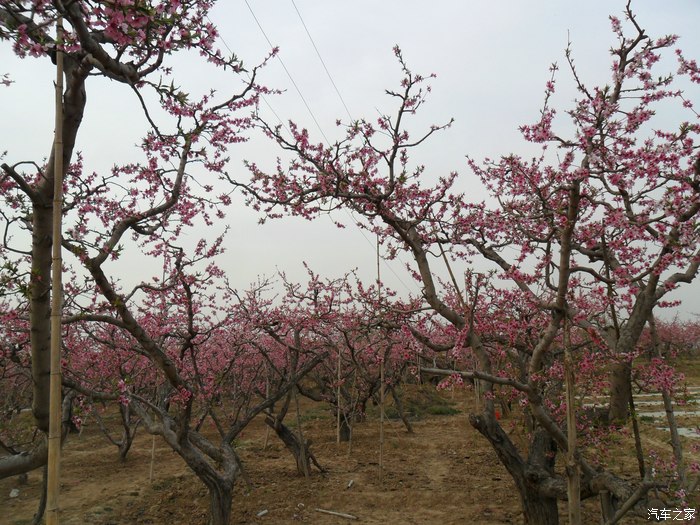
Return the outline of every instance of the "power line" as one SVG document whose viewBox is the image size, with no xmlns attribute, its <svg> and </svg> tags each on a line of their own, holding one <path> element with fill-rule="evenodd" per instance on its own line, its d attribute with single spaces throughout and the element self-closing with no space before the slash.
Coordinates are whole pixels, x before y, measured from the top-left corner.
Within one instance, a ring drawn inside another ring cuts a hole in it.
<svg viewBox="0 0 700 525">
<path fill-rule="evenodd" d="M 344 108 L 351 121 L 354 120 L 336 84 L 333 79 L 331 74 L 323 59 L 315 42 L 294 0 L 290 0 L 294 8 L 319 59 Z"/>
<path fill-rule="evenodd" d="M 350 119 L 352 120 L 351 114 L 324 61 L 294 1 L 292 3 L 309 38 L 338 96 Z M 327 144 L 331 145 L 302 93 L 283 61 L 278 55 L 277 57 L 304 104 L 306 108 Z M 274 47 L 271 41 L 251 7 L 248 0 L 244 0 L 257 25 L 271 49 Z M 357 221 L 347 209 L 343 208 L 343 210 L 350 220 L 355 226 L 365 240 L 374 250 L 375 246 L 365 234 L 362 228 L 358 226 Z M 380 257 L 389 270 L 410 294 L 411 289 L 388 263 L 386 258 Z M 262 99 L 279 122 L 286 127 L 283 121 L 275 111 L 270 103 L 263 97 Z M 234 54 L 232 50 L 228 45 L 220 32 L 218 36 L 230 54 Z M 292 133 L 287 127 L 288 132 Z"/>
<path fill-rule="evenodd" d="M 344 207 L 343 210 L 347 216 L 351 219 L 351 221 L 356 227 L 360 233 L 367 242 L 374 249 L 376 244 L 373 244 L 365 234 L 363 230 L 358 224 L 359 221 L 355 218 L 351 211 L 349 211 Z M 380 257 L 383 262 L 385 266 L 396 278 L 404 287 L 409 293 L 412 292 L 410 288 L 401 278 L 396 272 L 389 264 L 387 258 L 380 255 Z M 396 255 L 400 259 L 400 253 Z M 403 264 L 403 261 L 400 262 Z"/>
<path fill-rule="evenodd" d="M 264 95 L 260 95 L 261 100 L 262 100 L 270 111 L 275 117 L 278 121 L 291 135 L 291 131 L 287 125 L 280 117 L 266 98 Z M 233 56 L 235 54 L 231 48 L 221 34 L 222 33 L 217 32 L 218 37 L 229 52 Z M 249 81 L 252 79 L 250 73 L 244 70 L 244 72 Z M 214 25 L 207 13 L 206 17 L 209 22 Z"/>
<path fill-rule="evenodd" d="M 310 41 L 326 73 L 350 120 L 354 120 L 351 113 L 325 62 L 294 0 L 290 0 Z M 347 209 L 343 208 L 343 210 L 350 220 L 356 227 L 368 244 L 374 248 L 373 244 L 365 234 L 362 228 L 357 225 L 357 221 L 352 214 Z M 406 289 L 410 294 L 411 290 L 408 286 L 388 263 L 387 258 L 381 257 L 386 267 Z"/>
<path fill-rule="evenodd" d="M 323 137 L 325 141 L 326 145 L 330 146 L 331 144 L 322 129 L 311 108 L 303 95 L 299 87 L 281 58 L 278 53 L 277 58 L 295 88 L 316 126 Z M 248 1 L 249 0 L 244 0 L 245 3 L 264 37 L 271 48 L 275 47 L 264 30 Z"/>
</svg>

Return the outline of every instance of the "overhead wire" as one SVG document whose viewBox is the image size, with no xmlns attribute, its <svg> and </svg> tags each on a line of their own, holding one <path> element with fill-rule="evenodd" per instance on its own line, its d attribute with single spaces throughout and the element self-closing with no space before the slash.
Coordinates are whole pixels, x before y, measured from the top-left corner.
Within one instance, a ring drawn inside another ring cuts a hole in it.
<svg viewBox="0 0 700 525">
<path fill-rule="evenodd" d="M 317 56 L 323 67 L 339 99 L 351 121 L 354 121 L 353 117 L 323 58 L 300 11 L 297 6 L 294 0 L 290 0 L 308 37 L 315 51 Z M 410 294 L 411 290 L 401 278 L 388 263 L 386 258 L 380 256 L 386 267 L 406 289 Z M 375 247 L 359 226 L 353 214 L 343 207 L 344 211 L 353 222 L 369 245 Z"/>
<path fill-rule="evenodd" d="M 292 1 L 294 8 L 315 50 L 317 55 L 345 110 L 351 120 L 353 120 L 352 116 L 328 68 L 325 63 L 315 42 L 299 10 L 293 0 Z M 276 55 L 285 72 L 295 88 L 300 98 L 304 104 L 308 112 L 325 141 L 328 146 L 332 145 L 323 131 L 323 130 L 301 90 L 288 69 L 279 55 Z M 256 24 L 270 47 L 271 48 L 275 47 L 266 33 L 248 0 L 244 1 Z M 375 246 L 365 234 L 365 232 L 359 227 L 358 222 L 354 217 L 347 209 L 343 208 L 343 210 L 365 240 L 374 250 Z M 386 258 L 382 257 L 381 258 L 387 268 L 405 288 L 410 293 L 410 288 L 387 262 Z M 263 100 L 277 120 L 283 125 L 285 125 L 283 121 L 275 111 L 271 104 L 263 98 Z M 218 37 L 229 52 L 233 54 L 232 50 L 228 45 L 222 35 L 219 32 Z"/>
<path fill-rule="evenodd" d="M 273 107 L 264 95 L 260 95 L 261 100 L 263 101 L 272 114 L 273 114 L 280 124 L 282 126 L 291 134 L 291 130 L 289 128 L 286 124 L 277 113 Z M 216 34 L 223 44 L 224 46 L 232 55 L 236 55 L 226 41 L 220 33 Z M 244 70 L 245 75 L 250 82 L 251 77 L 250 73 Z M 213 25 L 211 18 L 210 18 L 207 13 L 206 17 L 209 22 Z"/>
<path fill-rule="evenodd" d="M 316 126 L 323 137 L 327 145 L 330 146 L 331 144 L 324 132 L 306 99 L 302 93 L 299 87 L 279 54 L 276 56 L 305 106 Z M 271 49 L 275 47 L 266 33 L 254 12 L 248 0 L 244 0 L 244 1 L 256 23 Z"/>
<path fill-rule="evenodd" d="M 349 109 L 338 88 L 325 62 L 322 57 L 318 48 L 302 16 L 294 0 L 290 0 L 296 12 L 317 55 L 328 77 L 346 112 L 351 121 L 354 120 Z"/>
</svg>

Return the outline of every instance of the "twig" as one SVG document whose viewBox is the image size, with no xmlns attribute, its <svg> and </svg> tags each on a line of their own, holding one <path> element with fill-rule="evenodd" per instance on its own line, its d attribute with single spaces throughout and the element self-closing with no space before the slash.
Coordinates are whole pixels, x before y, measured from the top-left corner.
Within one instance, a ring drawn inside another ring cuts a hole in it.
<svg viewBox="0 0 700 525">
<path fill-rule="evenodd" d="M 353 520 L 357 520 L 360 519 L 356 516 L 350 514 L 333 511 L 316 508 L 315 511 L 319 512 L 348 519 Z"/>
</svg>

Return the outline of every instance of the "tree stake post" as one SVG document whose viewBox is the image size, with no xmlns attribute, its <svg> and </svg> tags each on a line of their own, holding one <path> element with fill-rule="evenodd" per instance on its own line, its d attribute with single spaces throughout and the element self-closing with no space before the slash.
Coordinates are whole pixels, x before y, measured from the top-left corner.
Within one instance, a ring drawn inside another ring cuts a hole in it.
<svg viewBox="0 0 700 525">
<path fill-rule="evenodd" d="M 152 436 L 151 450 L 151 454 L 149 472 L 149 483 L 151 483 L 152 485 L 154 473 L 155 451 L 155 435 Z"/>
<path fill-rule="evenodd" d="M 50 391 L 47 486 L 47 504 L 46 525 L 59 525 L 60 462 L 61 446 L 61 321 L 62 299 L 62 259 L 61 255 L 63 184 L 63 54 L 61 47 L 63 40 L 63 18 L 59 15 L 57 21 L 56 55 L 55 117 L 54 156 L 54 176 L 52 242 L 52 270 L 50 339 Z"/>
<path fill-rule="evenodd" d="M 577 442 L 576 419 L 574 363 L 571 352 L 570 323 L 568 317 L 564 321 L 565 382 L 566 396 L 567 442 L 568 447 L 567 454 L 567 466 L 566 464 L 569 521 L 570 525 L 581 525 L 580 478 L 580 469 L 576 455 Z"/>
<path fill-rule="evenodd" d="M 385 352 L 381 355 L 380 370 L 380 438 L 379 465 L 380 483 L 383 483 L 383 459 L 384 437 L 384 414 L 385 392 L 385 368 L 384 364 Z M 377 234 L 376 252 L 377 274 L 377 298 L 379 304 L 381 297 L 380 263 L 379 238 Z"/>
<path fill-rule="evenodd" d="M 341 439 L 341 404 L 340 400 L 341 396 L 341 350 L 339 345 L 338 347 L 337 374 L 336 399 L 336 431 L 337 445 L 340 445 Z"/>
</svg>

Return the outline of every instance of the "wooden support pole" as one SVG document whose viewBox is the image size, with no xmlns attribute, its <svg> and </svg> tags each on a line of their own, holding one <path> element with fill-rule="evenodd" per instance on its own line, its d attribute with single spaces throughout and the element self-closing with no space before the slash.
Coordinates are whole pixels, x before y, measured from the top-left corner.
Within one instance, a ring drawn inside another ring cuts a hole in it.
<svg viewBox="0 0 700 525">
<path fill-rule="evenodd" d="M 416 359 L 417 363 L 417 368 L 418 386 L 422 385 L 422 372 L 421 359 L 420 355 L 417 355 Z"/>
<path fill-rule="evenodd" d="M 380 483 L 383 482 L 383 473 L 384 469 L 383 460 L 384 438 L 384 420 L 385 416 L 384 409 L 385 394 L 384 375 L 384 360 L 383 357 L 380 366 L 380 442 L 379 461 L 380 479 Z"/>
<path fill-rule="evenodd" d="M 341 441 L 341 384 L 340 386 L 341 378 L 341 350 L 339 346 L 338 349 L 337 372 L 336 404 L 336 409 L 337 413 L 336 422 L 336 430 L 337 444 L 339 445 Z"/>
<path fill-rule="evenodd" d="M 149 483 L 153 482 L 154 473 L 155 451 L 155 446 L 156 438 L 154 434 L 152 437 L 151 452 L 151 456 L 149 472 Z"/>
<path fill-rule="evenodd" d="M 570 329 L 570 323 L 568 317 L 564 322 L 565 379 L 566 397 L 567 443 L 567 466 L 566 464 L 569 521 L 569 525 L 581 525 L 580 477 L 580 469 L 576 454 L 577 444 L 574 365 L 571 352 Z"/>
<path fill-rule="evenodd" d="M 353 380 L 350 392 L 355 392 L 355 396 L 350 399 L 349 409 L 347 412 L 348 415 L 342 414 L 349 429 L 349 435 L 347 452 L 347 456 L 350 457 L 352 453 L 354 430 L 354 419 L 357 414 L 357 408 L 359 397 L 359 391 L 357 391 L 357 369 L 354 369 L 353 374 Z"/>
<path fill-rule="evenodd" d="M 50 335 L 50 391 L 47 486 L 47 502 L 46 525 L 59 525 L 60 465 L 61 443 L 61 342 L 62 284 L 61 229 L 63 194 L 63 53 L 61 49 L 63 42 L 63 18 L 59 15 L 57 20 L 56 53 L 55 118 L 54 156 L 54 188 L 52 221 L 52 271 Z"/>
<path fill-rule="evenodd" d="M 383 483 L 383 473 L 384 469 L 383 460 L 384 438 L 384 423 L 385 383 L 385 362 L 386 352 L 383 348 L 381 356 L 380 369 L 380 439 L 379 462 L 379 473 L 380 483 Z M 377 234 L 376 243 L 376 259 L 377 281 L 377 299 L 379 305 L 381 298 L 381 286 L 380 263 L 379 236 Z"/>
<path fill-rule="evenodd" d="M 358 517 L 350 514 L 344 513 L 318 508 L 314 509 L 320 513 L 322 513 L 334 516 L 345 518 L 351 520 L 358 520 Z"/>
</svg>

